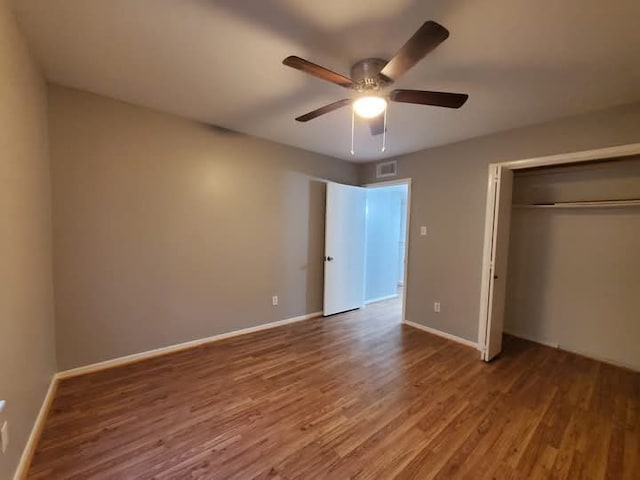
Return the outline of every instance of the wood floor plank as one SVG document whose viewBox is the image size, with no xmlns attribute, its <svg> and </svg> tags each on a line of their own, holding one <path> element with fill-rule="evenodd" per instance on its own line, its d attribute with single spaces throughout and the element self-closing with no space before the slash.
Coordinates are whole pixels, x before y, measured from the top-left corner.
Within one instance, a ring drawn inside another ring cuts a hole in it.
<svg viewBox="0 0 640 480">
<path fill-rule="evenodd" d="M 507 336 L 502 355 L 490 364 L 483 363 L 472 349 L 398 323 L 401 309 L 398 301 L 386 301 L 355 312 L 316 319 L 222 341 L 61 382 L 29 470 L 29 479 L 282 479 L 417 479 L 640 478 L 640 374 Z"/>
</svg>

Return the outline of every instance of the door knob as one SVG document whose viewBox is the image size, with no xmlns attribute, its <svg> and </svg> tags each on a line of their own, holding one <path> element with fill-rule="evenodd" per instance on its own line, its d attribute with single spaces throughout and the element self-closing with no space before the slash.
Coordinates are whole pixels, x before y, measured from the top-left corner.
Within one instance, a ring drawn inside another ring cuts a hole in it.
<svg viewBox="0 0 640 480">
<path fill-rule="evenodd" d="M 325 260 L 331 262 L 329 261 L 333 261 L 334 258 L 330 256 L 326 256 L 325 259 Z"/>
</svg>

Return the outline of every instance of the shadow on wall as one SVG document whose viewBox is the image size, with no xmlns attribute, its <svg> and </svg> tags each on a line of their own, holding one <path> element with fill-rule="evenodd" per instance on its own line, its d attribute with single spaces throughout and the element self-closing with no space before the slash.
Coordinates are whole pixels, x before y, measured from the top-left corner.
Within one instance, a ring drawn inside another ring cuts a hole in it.
<svg viewBox="0 0 640 480">
<path fill-rule="evenodd" d="M 512 212 L 511 235 L 509 244 L 507 284 L 505 314 L 505 329 L 509 332 L 523 335 L 553 343 L 553 333 L 549 325 L 545 324 L 549 290 L 543 287 L 550 284 L 551 265 L 554 261 L 550 247 L 550 236 L 552 235 L 551 216 L 544 210 L 514 208 Z M 532 279 L 536 279 L 537 288 L 531 289 Z"/>
<path fill-rule="evenodd" d="M 635 208 L 603 209 L 592 208 L 580 210 L 529 209 L 515 211 L 509 265 L 506 318 L 505 322 L 506 330 L 518 335 L 598 358 L 607 359 L 636 369 L 640 368 L 637 344 L 640 334 L 640 325 L 637 321 L 640 302 L 637 293 L 640 286 L 640 251 L 637 240 L 640 229 L 640 216 Z"/>
<path fill-rule="evenodd" d="M 272 253 L 275 261 L 274 267 L 282 281 L 273 285 L 273 295 L 282 295 L 278 310 L 283 318 L 287 318 L 321 311 L 323 306 L 324 276 L 324 260 L 325 212 L 326 180 L 289 171 L 282 179 L 282 190 L 283 213 L 275 219 L 272 228 L 280 238 L 277 244 L 277 250 Z"/>
<path fill-rule="evenodd" d="M 309 244 L 306 270 L 307 272 L 306 311 L 310 312 L 322 310 L 322 305 L 324 290 L 324 259 L 325 237 L 326 197 L 326 181 L 311 180 L 309 192 L 308 240 Z M 320 285 L 320 294 L 311 290 L 313 285 Z M 312 215 L 311 212 L 321 212 L 321 214 Z M 321 303 L 318 305 L 318 298 Z"/>
</svg>

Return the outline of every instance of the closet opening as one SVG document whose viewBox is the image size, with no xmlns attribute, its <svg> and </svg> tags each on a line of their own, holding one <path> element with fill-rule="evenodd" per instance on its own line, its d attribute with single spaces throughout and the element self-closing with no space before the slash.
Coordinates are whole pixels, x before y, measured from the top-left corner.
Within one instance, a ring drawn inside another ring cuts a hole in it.
<svg viewBox="0 0 640 480">
<path fill-rule="evenodd" d="M 638 313 L 640 309 L 640 144 L 564 156 L 494 165 L 490 168 L 487 224 L 479 338 L 484 360 L 489 361 L 500 353 L 504 333 L 636 370 L 640 370 L 640 323 Z"/>
</svg>

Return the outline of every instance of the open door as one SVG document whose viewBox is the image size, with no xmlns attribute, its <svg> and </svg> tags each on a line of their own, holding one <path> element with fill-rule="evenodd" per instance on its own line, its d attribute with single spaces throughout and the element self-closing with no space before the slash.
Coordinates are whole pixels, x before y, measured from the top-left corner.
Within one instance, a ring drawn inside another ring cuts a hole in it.
<svg viewBox="0 0 640 480">
<path fill-rule="evenodd" d="M 483 360 L 489 361 L 501 352 L 504 320 L 507 269 L 512 201 L 513 171 L 496 165 L 490 173 L 487 213 L 487 236 L 485 240 L 485 266 L 483 270 L 483 305 L 481 311 L 484 318 L 484 338 L 480 340 L 483 347 Z"/>
<path fill-rule="evenodd" d="M 325 236 L 324 303 L 323 314 L 326 316 L 362 307 L 364 303 L 365 228 L 366 208 L 366 189 L 357 187 L 328 182 L 327 187 Z"/>
</svg>

